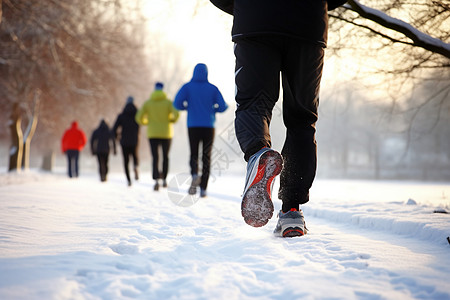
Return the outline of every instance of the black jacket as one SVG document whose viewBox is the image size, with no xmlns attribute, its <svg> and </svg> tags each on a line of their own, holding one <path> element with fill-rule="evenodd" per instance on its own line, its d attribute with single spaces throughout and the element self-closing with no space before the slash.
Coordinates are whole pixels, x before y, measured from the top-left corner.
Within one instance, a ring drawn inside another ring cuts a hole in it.
<svg viewBox="0 0 450 300">
<path fill-rule="evenodd" d="M 347 0 L 285 0 L 281 1 L 271 0 L 210 0 L 214 5 L 226 12 L 233 15 L 234 19 L 232 31 L 232 36 L 233 42 L 244 37 L 266 35 L 284 35 L 319 43 L 325 46 L 327 41 L 328 19 L 327 10 L 331 10 L 345 3 Z"/>
<path fill-rule="evenodd" d="M 108 126 L 104 120 L 102 120 L 99 126 L 93 133 L 90 141 L 92 154 L 96 155 L 97 154 L 109 154 L 110 149 L 110 145 L 112 145 L 115 153 L 116 153 L 116 148 L 114 138 L 110 131 Z"/>
<path fill-rule="evenodd" d="M 138 138 L 139 126 L 135 120 L 135 116 L 137 112 L 137 109 L 133 103 L 127 103 L 122 113 L 118 115 L 117 119 L 114 125 L 113 130 L 114 137 L 117 138 L 119 134 L 119 127 L 121 128 L 120 137 L 120 145 L 127 147 L 136 147 L 138 143 Z"/>
</svg>

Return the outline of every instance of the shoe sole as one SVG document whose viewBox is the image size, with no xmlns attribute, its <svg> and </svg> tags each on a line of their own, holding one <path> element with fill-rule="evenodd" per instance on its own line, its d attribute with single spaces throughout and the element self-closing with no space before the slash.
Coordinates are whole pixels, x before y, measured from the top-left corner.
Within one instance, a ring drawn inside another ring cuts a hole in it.
<svg viewBox="0 0 450 300">
<path fill-rule="evenodd" d="M 293 237 L 302 236 L 305 234 L 303 230 L 299 227 L 294 225 L 287 225 L 282 227 L 282 236 L 285 237 Z"/>
<path fill-rule="evenodd" d="M 270 193 L 271 185 L 274 178 L 281 172 L 283 165 L 283 161 L 281 155 L 274 150 L 263 153 L 259 160 L 257 173 L 255 178 L 243 197 L 241 205 L 241 213 L 244 218 L 244 221 L 249 225 L 255 227 L 260 227 L 265 225 L 269 220 L 272 217 L 274 209 Z"/>
</svg>

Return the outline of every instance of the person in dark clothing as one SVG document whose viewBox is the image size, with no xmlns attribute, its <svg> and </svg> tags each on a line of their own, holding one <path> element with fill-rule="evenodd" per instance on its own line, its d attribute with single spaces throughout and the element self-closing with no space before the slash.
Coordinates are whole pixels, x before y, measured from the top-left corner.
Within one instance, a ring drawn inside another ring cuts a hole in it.
<svg viewBox="0 0 450 300">
<path fill-rule="evenodd" d="M 179 110 L 187 110 L 188 114 L 187 118 L 187 122 L 190 146 L 190 163 L 192 179 L 192 183 L 188 193 L 194 195 L 197 191 L 197 186 L 200 185 L 200 196 L 205 198 L 210 172 L 211 154 L 214 137 L 215 114 L 218 112 L 224 112 L 228 107 L 224 100 L 222 95 L 216 86 L 208 82 L 208 71 L 206 65 L 200 63 L 195 66 L 191 81 L 183 85 L 176 95 L 173 106 Z M 199 146 L 201 142 L 202 146 L 202 176 L 198 175 Z"/>
<path fill-rule="evenodd" d="M 84 147 L 87 141 L 85 133 L 79 128 L 77 121 L 73 121 L 70 128 L 65 131 L 62 138 L 61 143 L 61 148 L 63 153 L 66 153 L 68 162 L 68 175 L 70 178 L 74 178 L 78 177 L 79 173 L 79 153 Z"/>
<path fill-rule="evenodd" d="M 314 180 L 316 169 L 316 152 L 315 129 L 324 56 L 324 49 L 327 43 L 328 17 L 327 11 L 344 4 L 346 0 L 286 0 L 282 1 L 264 0 L 210 0 L 213 4 L 233 16 L 232 39 L 235 43 L 236 64 L 235 69 L 236 97 L 237 107 L 235 117 L 235 126 L 236 136 L 248 164 L 246 181 L 241 206 L 242 214 L 246 223 L 254 227 L 264 226 L 273 215 L 273 205 L 271 197 L 271 184 L 276 176 L 281 173 L 279 196 L 282 202 L 282 207 L 274 234 L 285 237 L 300 236 L 306 233 L 303 215 L 299 205 L 309 202 L 309 190 Z M 283 117 L 286 128 L 286 138 L 281 154 L 271 148 L 271 138 L 269 129 L 273 108 L 278 100 L 280 84 L 279 78 L 281 72 L 283 95 Z"/>
<path fill-rule="evenodd" d="M 104 183 L 107 179 L 108 168 L 108 164 L 110 149 L 111 144 L 112 146 L 114 155 L 116 155 L 116 147 L 114 137 L 109 128 L 106 122 L 102 119 L 99 126 L 93 133 L 90 140 L 91 149 L 92 155 L 97 155 L 99 166 L 100 179 Z"/>
<path fill-rule="evenodd" d="M 132 184 L 129 169 L 129 165 L 130 155 L 133 161 L 135 180 L 139 180 L 138 167 L 139 163 L 138 158 L 138 153 L 137 153 L 139 137 L 139 124 L 135 120 L 135 116 L 137 112 L 137 109 L 133 102 L 134 102 L 134 97 L 128 96 L 126 104 L 122 112 L 118 116 L 115 122 L 113 129 L 113 134 L 115 139 L 120 139 L 120 143 L 122 150 L 124 165 L 124 169 L 127 180 L 129 187 Z"/>
</svg>

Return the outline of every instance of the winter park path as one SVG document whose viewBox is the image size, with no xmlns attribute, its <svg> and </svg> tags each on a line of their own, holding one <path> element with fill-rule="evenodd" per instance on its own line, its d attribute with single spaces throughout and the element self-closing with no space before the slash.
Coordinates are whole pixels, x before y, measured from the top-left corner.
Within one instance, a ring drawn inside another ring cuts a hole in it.
<svg viewBox="0 0 450 300">
<path fill-rule="evenodd" d="M 174 204 L 174 196 L 185 195 L 186 183 L 170 179 L 169 190 L 155 191 L 145 178 L 128 189 L 122 174 L 113 174 L 108 182 L 101 184 L 94 174 L 73 180 L 54 175 L 38 175 L 39 179 L 17 183 L 5 174 L 0 175 L 0 299 L 372 299 L 450 299 L 450 246 L 446 240 L 450 233 L 450 215 L 432 211 L 449 210 L 450 184 L 391 183 L 385 182 L 317 181 L 312 192 L 312 201 L 303 208 L 309 232 L 305 237 L 288 239 L 276 238 L 271 234 L 277 220 L 274 216 L 264 228 L 253 228 L 245 224 L 240 214 L 241 177 L 223 176 L 211 182 L 209 196 L 187 207 Z M 275 200 L 275 210 L 279 209 L 280 203 Z"/>
</svg>

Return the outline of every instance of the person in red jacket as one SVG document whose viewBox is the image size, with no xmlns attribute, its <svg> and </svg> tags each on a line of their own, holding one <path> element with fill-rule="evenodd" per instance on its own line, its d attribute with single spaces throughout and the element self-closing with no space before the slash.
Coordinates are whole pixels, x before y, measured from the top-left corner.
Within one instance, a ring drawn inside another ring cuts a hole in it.
<svg viewBox="0 0 450 300">
<path fill-rule="evenodd" d="M 67 154 L 68 162 L 68 175 L 70 178 L 74 177 L 78 177 L 79 173 L 78 163 L 79 157 L 79 153 L 84 147 L 87 141 L 85 133 L 78 127 L 78 122 L 74 121 L 69 129 L 65 131 L 61 141 L 62 152 Z"/>
</svg>

